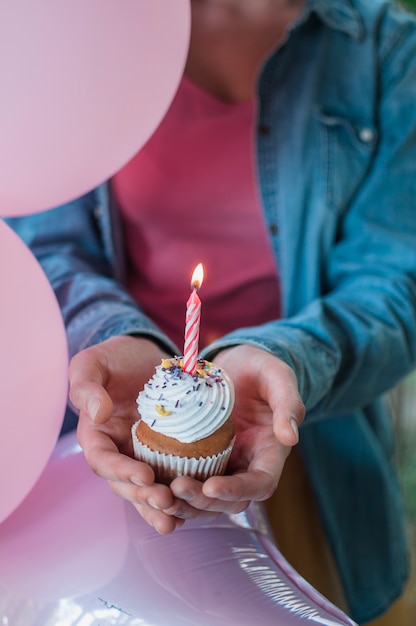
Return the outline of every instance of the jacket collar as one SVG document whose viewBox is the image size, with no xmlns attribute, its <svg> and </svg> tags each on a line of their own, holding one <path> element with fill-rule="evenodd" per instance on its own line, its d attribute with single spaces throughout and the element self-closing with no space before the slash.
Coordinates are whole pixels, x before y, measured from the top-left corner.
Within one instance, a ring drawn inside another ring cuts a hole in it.
<svg viewBox="0 0 416 626">
<path fill-rule="evenodd" d="M 346 33 L 355 39 L 362 39 L 364 35 L 364 24 L 361 16 L 350 0 L 308 0 L 307 5 L 306 12 L 309 13 L 315 12 L 323 22 L 332 28 Z"/>
</svg>

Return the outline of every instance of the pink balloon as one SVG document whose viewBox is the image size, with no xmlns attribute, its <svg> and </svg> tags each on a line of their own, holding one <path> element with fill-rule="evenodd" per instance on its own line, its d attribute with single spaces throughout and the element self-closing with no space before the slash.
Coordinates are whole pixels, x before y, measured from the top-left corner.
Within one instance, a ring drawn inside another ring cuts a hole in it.
<svg viewBox="0 0 416 626">
<path fill-rule="evenodd" d="M 152 134 L 164 115 L 175 93 L 185 64 L 190 32 L 190 0 L 61 0 L 14 0 L 1 5 L 0 12 L 0 78 L 1 88 L 0 111 L 0 214 L 4 216 L 22 215 L 53 207 L 83 194 L 108 178 L 130 159 Z"/>
<path fill-rule="evenodd" d="M 65 331 L 59 308 L 53 292 L 38 262 L 22 241 L 4 222 L 0 221 L 0 523 L 21 503 L 43 471 L 54 448 L 62 425 L 67 397 L 67 371 L 68 357 Z"/>
<path fill-rule="evenodd" d="M 73 434 L 60 439 L 53 456 L 35 487 L 17 510 L 0 527 L 0 623 L 38 625 L 50 624 L 86 624 L 93 626 L 108 624 L 170 626 L 193 624 L 200 626 L 253 626 L 307 626 L 311 624 L 326 626 L 353 626 L 353 622 L 319 594 L 294 571 L 283 558 L 274 544 L 261 506 L 253 506 L 243 514 L 187 521 L 183 528 L 171 535 L 161 536 L 144 522 L 132 505 L 112 495 L 105 482 L 91 472 Z"/>
<path fill-rule="evenodd" d="M 25 598 L 35 598 L 39 603 L 54 602 L 58 599 L 93 594 L 113 580 L 121 569 L 126 558 L 129 541 L 123 501 L 111 494 L 105 481 L 96 477 L 87 466 L 73 433 L 60 440 L 45 472 L 19 509 L 0 526 L 0 582 Z"/>
</svg>

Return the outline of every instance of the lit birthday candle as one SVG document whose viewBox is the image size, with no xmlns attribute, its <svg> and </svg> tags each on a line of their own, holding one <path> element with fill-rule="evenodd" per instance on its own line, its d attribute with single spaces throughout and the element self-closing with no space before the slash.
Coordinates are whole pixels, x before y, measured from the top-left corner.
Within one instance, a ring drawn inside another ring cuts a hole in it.
<svg viewBox="0 0 416 626">
<path fill-rule="evenodd" d="M 184 348 L 184 356 L 183 369 L 188 373 L 193 374 L 195 370 L 198 356 L 199 330 L 201 311 L 201 302 L 199 297 L 197 291 L 201 286 L 203 279 L 203 267 L 200 262 L 194 270 L 191 281 L 192 292 L 187 302 L 186 311 L 185 339 Z"/>
</svg>

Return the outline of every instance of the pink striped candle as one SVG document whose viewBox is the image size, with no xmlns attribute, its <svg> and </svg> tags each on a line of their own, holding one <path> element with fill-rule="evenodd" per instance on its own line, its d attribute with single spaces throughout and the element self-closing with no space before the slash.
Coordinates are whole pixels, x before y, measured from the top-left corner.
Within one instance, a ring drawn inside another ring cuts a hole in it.
<svg viewBox="0 0 416 626">
<path fill-rule="evenodd" d="M 193 374 L 196 368 L 198 355 L 199 332 L 201 309 L 201 302 L 197 292 L 201 285 L 203 280 L 203 267 L 200 262 L 193 272 L 191 282 L 192 292 L 187 302 L 186 311 L 185 339 L 184 348 L 184 352 L 183 369 L 188 373 Z"/>
</svg>

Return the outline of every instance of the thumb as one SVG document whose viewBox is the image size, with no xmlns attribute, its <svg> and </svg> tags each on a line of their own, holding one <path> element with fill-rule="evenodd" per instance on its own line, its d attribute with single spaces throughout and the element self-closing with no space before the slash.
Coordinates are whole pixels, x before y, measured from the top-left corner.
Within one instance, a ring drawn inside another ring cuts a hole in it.
<svg viewBox="0 0 416 626">
<path fill-rule="evenodd" d="M 269 404 L 273 413 L 273 428 L 275 436 L 280 443 L 286 446 L 293 446 L 297 444 L 299 440 L 299 426 L 303 422 L 305 415 L 305 407 L 299 393 L 296 377 L 291 368 L 280 361 L 279 368 L 278 384 L 276 384 L 276 377 L 273 377 L 273 383 L 270 382 L 269 389 Z"/>
<path fill-rule="evenodd" d="M 69 368 L 69 382 L 70 384 L 69 395 L 70 400 L 74 407 L 87 416 L 96 423 L 104 423 L 111 417 L 113 409 L 113 404 L 111 399 L 104 386 L 107 378 L 106 369 L 87 349 L 74 356 L 71 360 Z"/>
</svg>

